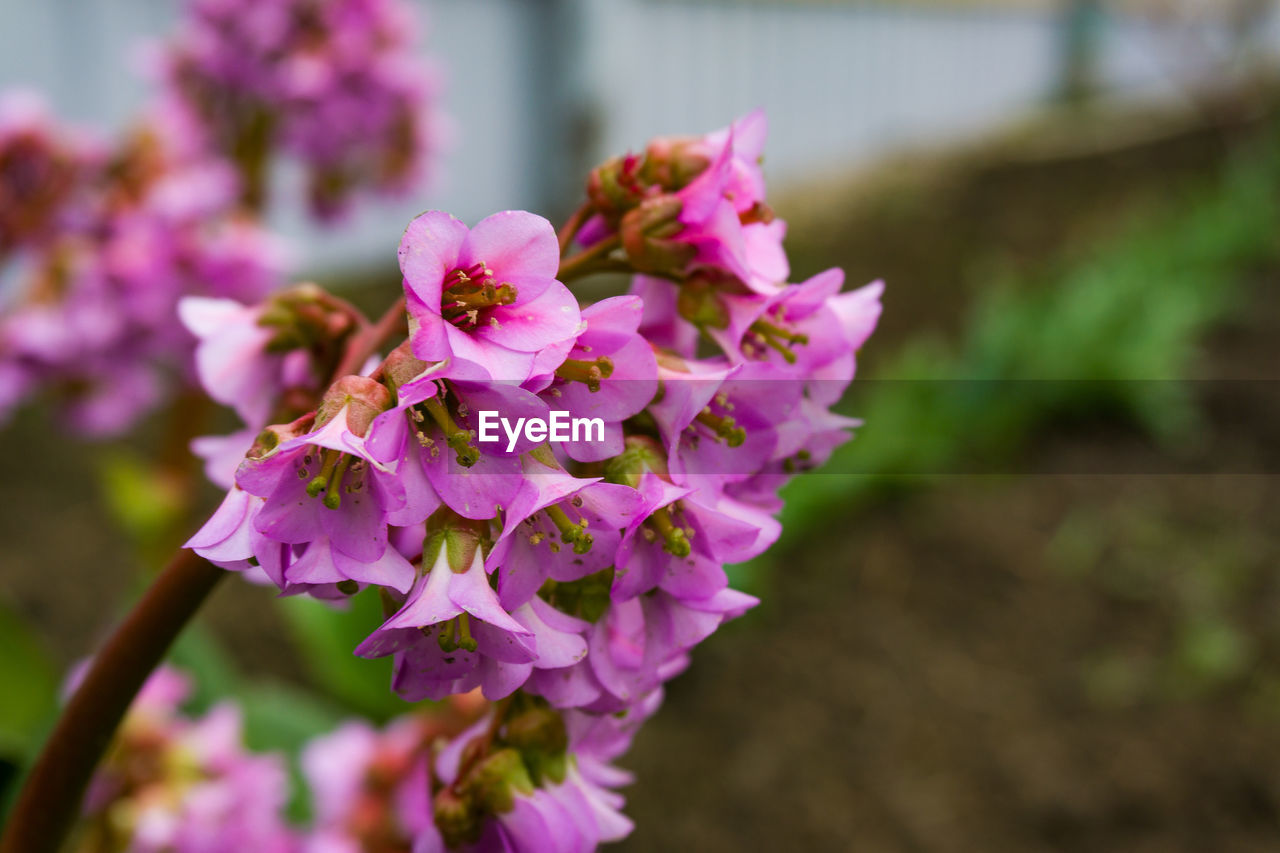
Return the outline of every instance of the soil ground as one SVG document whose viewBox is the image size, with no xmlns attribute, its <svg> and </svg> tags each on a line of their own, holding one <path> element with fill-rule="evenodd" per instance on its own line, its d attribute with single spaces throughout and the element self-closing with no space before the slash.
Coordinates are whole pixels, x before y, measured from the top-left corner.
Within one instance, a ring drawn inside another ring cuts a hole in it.
<svg viewBox="0 0 1280 853">
<path fill-rule="evenodd" d="M 690 671 L 672 683 L 663 712 L 646 726 L 626 763 L 639 777 L 628 801 L 638 829 L 622 850 L 991 851 L 1270 851 L 1280 849 L 1280 544 L 1274 517 L 1280 494 L 1274 392 L 1270 399 L 1202 399 L 1209 432 L 1245 421 L 1250 458 L 1231 470 L 1274 473 L 1226 475 L 1091 475 L 952 477 L 851 517 L 833 508 L 826 524 L 780 553 L 761 593 L 764 605 L 699 648 Z M 1033 265 L 1047 253 L 1087 244 L 1087 235 L 1148 205 L 1153 188 L 1133 179 L 1145 162 L 1173 183 L 1206 165 L 1200 155 L 1223 139 L 1195 133 L 1154 149 L 1030 167 L 1025 161 L 987 165 L 941 191 L 950 203 L 919 204 L 898 223 L 916 227 L 927 252 L 890 239 L 892 214 L 864 208 L 850 220 L 870 224 L 804 247 L 870 275 L 866 257 L 906 276 L 906 317 L 886 311 L 885 336 L 891 341 L 923 326 L 952 333 L 975 265 L 1003 253 L 1002 263 Z M 1280 358 L 1280 270 L 1266 270 L 1248 285 L 1247 309 L 1206 342 L 1205 377 L 1276 379 Z M 1040 440 L 1024 462 L 1027 471 L 1156 471 L 1133 458 L 1151 449 L 1136 433 L 1111 425 L 1076 426 Z"/>
</svg>

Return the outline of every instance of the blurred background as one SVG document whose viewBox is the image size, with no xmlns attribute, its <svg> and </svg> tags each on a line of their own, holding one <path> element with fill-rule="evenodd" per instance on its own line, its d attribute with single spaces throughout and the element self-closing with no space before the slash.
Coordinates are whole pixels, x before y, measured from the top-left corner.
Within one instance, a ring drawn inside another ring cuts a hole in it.
<svg viewBox="0 0 1280 853">
<path fill-rule="evenodd" d="M 662 134 L 705 132 L 759 105 L 771 118 L 766 165 L 774 207 L 787 222 L 794 280 L 838 264 L 854 283 L 887 280 L 883 323 L 864 350 L 847 409 L 867 423 L 825 472 L 801 477 L 791 486 L 782 542 L 734 577 L 764 604 L 705 643 L 623 763 L 639 775 L 627 798 L 638 829 L 618 850 L 1115 851 L 1276 850 L 1280 845 L 1280 459 L 1280 123 L 1280 8 L 1268 0 L 925 0 L 892 4 L 830 0 L 439 0 L 425 5 L 428 50 L 445 69 L 454 143 L 425 195 L 363 212 L 349 228 L 321 235 L 299 211 L 282 211 L 280 225 L 293 238 L 298 274 L 340 286 L 357 303 L 379 306 L 398 285 L 393 250 L 410 215 L 432 206 L 472 221 L 505 207 L 564 215 L 591 164 Z M 106 449 L 63 441 L 34 410 L 0 433 L 0 678 L 8 687 L 0 733 L 10 775 L 27 741 L 20 734 L 47 719 L 49 681 L 92 647 L 136 593 L 146 531 L 168 520 L 129 462 L 154 436 Z M 381 717 L 393 713 L 383 662 L 346 662 L 344 628 L 314 606 L 233 581 L 222 588 L 175 655 L 202 674 L 206 694 L 235 690 L 248 704 L 251 736 L 270 743 L 304 737 L 351 708 Z M 142 102 L 146 85 L 128 66 L 138 43 L 168 31 L 177 5 L 159 0 L 0 0 L 0 87 L 41 90 L 63 118 L 120 128 Z"/>
</svg>

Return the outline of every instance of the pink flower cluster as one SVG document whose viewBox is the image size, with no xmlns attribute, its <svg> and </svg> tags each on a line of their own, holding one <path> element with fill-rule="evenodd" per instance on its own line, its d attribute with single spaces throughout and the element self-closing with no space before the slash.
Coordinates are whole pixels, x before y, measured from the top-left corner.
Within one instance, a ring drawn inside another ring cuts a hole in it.
<svg viewBox="0 0 1280 853">
<path fill-rule="evenodd" d="M 55 126 L 38 105 L 19 98 L 0 101 L 0 274 L 8 284 L 0 308 L 0 418 L 29 395 L 47 391 L 68 406 L 67 424 L 82 433 L 100 435 L 121 432 L 157 400 L 172 368 L 184 369 L 194 339 L 174 321 L 178 298 L 193 294 L 257 300 L 276 284 L 281 264 L 279 247 L 254 224 L 235 215 L 237 177 L 225 163 L 187 156 L 167 126 L 156 122 L 137 131 L 114 150 Z"/>
<path fill-rule="evenodd" d="M 92 782 L 84 801 L 82 827 L 73 848 L 78 853 L 224 853 L 232 849 L 264 853 L 296 853 L 298 840 L 281 816 L 290 785 L 283 757 L 248 753 L 243 746 L 240 709 L 231 702 L 222 703 L 197 720 L 182 713 L 180 707 L 190 694 L 190 685 L 181 673 L 165 668 L 156 672 L 137 696 L 111 750 Z"/>
<path fill-rule="evenodd" d="M 406 715 L 379 731 L 362 722 L 351 722 L 307 745 L 301 762 L 314 799 L 316 821 L 302 853 L 363 853 L 374 850 L 443 853 L 447 849 L 588 851 L 628 835 L 633 825 L 620 811 L 623 798 L 613 789 L 631 782 L 630 776 L 608 762 L 626 748 L 636 719 L 588 718 L 573 711 L 561 716 L 537 699 L 520 694 L 515 704 L 503 707 L 500 725 L 495 708 L 477 718 L 467 711 L 477 697 L 467 696 L 429 715 Z M 471 804 L 482 803 L 480 814 Z"/>
<path fill-rule="evenodd" d="M 166 91 L 164 107 L 183 117 L 212 151 L 239 164 L 246 178 L 245 199 L 252 205 L 260 205 L 268 189 L 269 161 L 274 151 L 284 152 L 306 165 L 311 210 L 321 218 L 333 218 L 357 192 L 401 193 L 420 186 L 430 153 L 438 147 L 443 119 L 434 112 L 439 74 L 414 55 L 414 10 L 400 0 L 189 0 L 183 28 L 160 50 L 156 64 Z"/>
<path fill-rule="evenodd" d="M 77 853 L 348 853 L 443 853 L 446 849 L 587 851 L 627 835 L 633 824 L 621 814 L 622 798 L 613 789 L 630 782 L 630 776 L 608 762 L 625 749 L 637 724 L 657 707 L 654 701 L 621 717 L 590 717 L 572 711 L 561 717 L 540 700 L 525 696 L 503 709 L 503 720 L 476 695 L 456 696 L 447 704 L 400 716 L 380 730 L 361 720 L 351 720 L 303 745 L 300 763 L 312 818 L 306 826 L 289 825 L 282 814 L 291 793 L 283 755 L 250 753 L 244 748 L 240 707 L 226 700 L 198 719 L 180 710 L 192 691 L 185 675 L 165 666 L 151 677 L 132 705 L 110 754 L 91 782 L 74 848 Z M 493 819 L 477 820 L 465 802 L 481 801 Z"/>
<path fill-rule="evenodd" d="M 410 701 L 479 691 L 496 704 L 484 735 L 462 736 L 457 760 L 443 757 L 426 777 L 435 817 L 418 830 L 415 849 L 542 850 L 547 835 L 580 839 L 564 849 L 588 850 L 622 831 L 605 775 L 582 769 L 624 750 L 631 727 L 657 707 L 663 683 L 687 667 L 690 649 L 757 601 L 729 587 L 723 566 L 759 556 L 779 535 L 779 489 L 791 475 L 824 462 L 854 422 L 830 411 L 854 375 L 855 355 L 880 315 L 880 284 L 844 293 L 839 269 L 790 285 L 781 241 L 782 224 L 765 209 L 758 160 L 764 118 L 754 114 L 718 134 L 652 143 L 643 157 L 626 157 L 593 172 L 588 201 L 560 235 L 540 216 L 508 210 L 470 227 L 443 213 L 427 212 L 411 222 L 400 245 L 406 339 L 356 373 L 335 376 L 316 407 L 263 430 L 241 463 L 222 506 L 187 546 L 221 566 L 267 578 L 283 592 L 337 600 L 376 587 L 388 615 L 354 651 L 362 657 L 394 656 L 393 690 Z M 246 333 L 244 309 L 235 345 L 199 365 L 211 395 L 240 401 L 285 390 L 266 333 Z M 638 270 L 631 292 L 582 307 L 563 282 L 599 270 Z M 576 436 L 549 435 L 555 416 L 597 426 Z M 578 772 L 542 773 L 544 763 L 575 755 Z M 486 440 L 486 415 L 506 423 L 501 441 Z M 511 740 L 526 727 L 538 730 L 535 749 Z M 562 258 L 576 231 L 583 250 Z M 252 394 L 231 387 L 252 374 Z"/>
</svg>

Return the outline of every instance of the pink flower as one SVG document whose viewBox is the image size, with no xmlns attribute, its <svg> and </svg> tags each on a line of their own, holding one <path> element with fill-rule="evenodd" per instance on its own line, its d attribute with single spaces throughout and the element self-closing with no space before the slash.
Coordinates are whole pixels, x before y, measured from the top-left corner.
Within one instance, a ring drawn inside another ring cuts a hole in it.
<svg viewBox="0 0 1280 853">
<path fill-rule="evenodd" d="M 500 664 L 526 664 L 538 659 L 534 634 L 503 609 L 489 584 L 480 550 L 476 546 L 468 562 L 466 554 L 451 554 L 450 536 L 438 539 L 438 553 L 424 556 L 432 565 L 410 593 L 404 605 L 357 648 L 356 653 L 367 658 L 397 654 L 396 691 L 410 700 L 436 698 L 470 689 L 483 680 L 490 698 L 501 698 L 520 684 L 510 684 Z M 455 683 L 468 678 L 468 687 Z"/>
<path fill-rule="evenodd" d="M 476 366 L 491 378 L 522 381 L 530 375 L 537 352 L 576 336 L 581 320 L 576 300 L 556 278 L 560 253 L 554 229 L 545 219 L 519 210 L 492 214 L 471 229 L 446 213 L 432 211 L 418 216 L 407 229 L 398 249 L 411 319 L 411 338 L 414 355 L 427 362 L 457 359 Z"/>
<path fill-rule="evenodd" d="M 412 8 L 399 0 L 278 0 L 268 5 L 241 0 L 190 0 L 183 29 L 152 56 L 152 63 L 165 88 L 160 111 L 182 125 L 194 146 L 230 160 L 258 157 L 262 162 L 246 168 L 246 195 L 260 202 L 266 194 L 267 163 L 277 151 L 289 154 L 305 166 L 310 209 L 320 219 L 331 220 L 347 209 L 353 196 L 366 191 L 395 196 L 419 187 L 433 155 L 441 148 L 447 122 L 437 111 L 440 75 L 433 65 L 419 60 L 414 49 L 416 26 Z"/>
<path fill-rule="evenodd" d="M 658 369 L 652 346 L 638 331 L 644 308 L 639 297 L 621 296 L 603 300 L 583 310 L 582 317 L 585 327 L 566 354 L 558 353 L 555 359 L 560 361 L 547 377 L 531 377 L 526 384 L 543 385 L 539 393 L 552 409 L 564 411 L 574 418 L 600 418 L 604 423 L 603 440 L 565 442 L 562 448 L 569 457 L 580 462 L 600 461 L 623 451 L 623 421 L 639 413 L 652 401 L 658 389 Z"/>
</svg>

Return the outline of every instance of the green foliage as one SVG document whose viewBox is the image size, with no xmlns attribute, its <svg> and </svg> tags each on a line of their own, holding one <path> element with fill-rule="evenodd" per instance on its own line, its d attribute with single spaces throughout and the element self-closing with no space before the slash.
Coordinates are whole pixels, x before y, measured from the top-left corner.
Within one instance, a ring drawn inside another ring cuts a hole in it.
<svg viewBox="0 0 1280 853">
<path fill-rule="evenodd" d="M 384 721 L 406 710 L 409 706 L 391 692 L 392 662 L 390 658 L 368 660 L 356 657 L 352 651 L 385 618 L 376 591 L 367 591 L 351 597 L 348 609 L 338 609 L 307 597 L 279 598 L 282 611 L 311 678 L 331 696 L 356 711 L 379 721 Z"/>
<path fill-rule="evenodd" d="M 44 647 L 19 616 L 0 604 L 0 676 L 0 684 L 4 684 L 4 699 L 0 703 L 0 758 L 16 763 L 29 755 L 37 744 L 42 731 L 50 722 L 57 703 L 59 673 Z"/>
<path fill-rule="evenodd" d="M 195 622 L 186 627 L 175 642 L 169 653 L 168 662 L 192 678 L 192 694 L 185 705 L 192 713 L 203 713 L 219 701 L 242 690 L 242 677 L 230 657 L 201 622 Z"/>
<path fill-rule="evenodd" d="M 287 809 L 287 817 L 298 822 L 306 822 L 310 815 L 310 805 L 307 795 L 307 787 L 301 775 L 299 756 L 306 743 L 315 737 L 334 731 L 347 716 L 344 712 L 311 693 L 277 684 L 259 684 L 242 689 L 235 696 L 243 710 L 245 742 L 248 748 L 255 751 L 283 751 L 288 758 L 291 781 L 291 797 Z"/>
<path fill-rule="evenodd" d="M 136 453 L 121 447 L 103 452 L 98 468 L 99 481 L 104 501 L 110 513 L 141 553 L 148 554 L 171 547 L 168 541 L 175 527 L 181 524 L 186 505 L 179 483 Z"/>
<path fill-rule="evenodd" d="M 1274 565 L 1265 535 L 1250 528 L 1250 520 L 1234 517 L 1232 508 L 1196 514 L 1192 519 L 1171 517 L 1172 505 L 1149 492 L 1111 507 L 1082 506 L 1065 515 L 1047 546 L 1046 563 L 1051 568 L 1129 609 L 1142 624 L 1158 623 L 1160 630 L 1136 633 L 1139 640 L 1121 638 L 1084 666 L 1083 678 L 1087 694 L 1099 705 L 1130 706 L 1149 700 L 1197 698 L 1241 686 L 1256 686 L 1267 673 L 1256 669 L 1265 636 L 1249 629 L 1249 610 L 1267 592 Z"/>
</svg>

